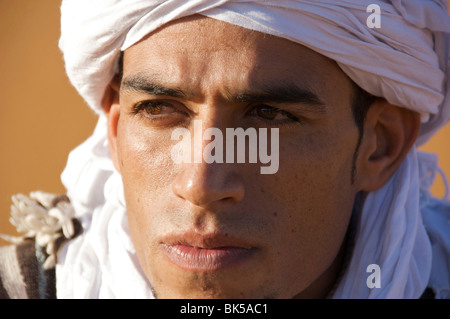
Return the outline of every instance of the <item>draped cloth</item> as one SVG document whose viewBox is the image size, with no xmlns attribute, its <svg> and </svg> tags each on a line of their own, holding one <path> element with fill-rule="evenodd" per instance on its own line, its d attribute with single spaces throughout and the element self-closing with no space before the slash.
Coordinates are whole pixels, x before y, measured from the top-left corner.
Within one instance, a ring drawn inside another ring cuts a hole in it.
<svg viewBox="0 0 450 319">
<path fill-rule="evenodd" d="M 450 119 L 449 57 L 450 23 L 447 13 L 447 3 L 443 0 L 396 0 L 388 1 L 362 0 L 280 1 L 172 0 L 167 1 L 107 0 L 64 0 L 61 7 L 62 14 L 60 47 L 63 52 L 69 79 L 90 107 L 99 113 L 99 122 L 93 135 L 70 154 L 62 179 L 85 230 L 85 235 L 76 239 L 61 252 L 57 268 L 58 296 L 63 298 L 130 297 L 152 297 L 151 288 L 139 265 L 128 231 L 121 178 L 114 170 L 107 148 L 106 123 L 101 110 L 101 103 L 106 87 L 118 69 L 117 61 L 120 51 L 125 50 L 153 31 L 170 21 L 196 13 L 246 28 L 281 37 L 301 44 L 336 61 L 343 71 L 362 88 L 372 94 L 386 98 L 390 103 L 413 110 L 421 114 L 422 126 L 416 146 L 423 144 Z M 449 233 L 450 203 L 432 199 L 428 187 L 438 168 L 436 159 L 413 148 L 390 181 L 379 190 L 368 194 L 358 220 L 354 251 L 346 271 L 338 284 L 333 298 L 418 298 L 428 284 L 434 289 L 437 297 L 450 298 L 449 268 L 450 242 Z M 369 288 L 366 283 L 367 267 L 371 264 L 378 264 L 381 270 L 381 288 Z M 366 21 L 371 13 L 366 8 L 371 4 L 378 4 L 381 10 L 381 28 L 369 28 Z"/>
</svg>

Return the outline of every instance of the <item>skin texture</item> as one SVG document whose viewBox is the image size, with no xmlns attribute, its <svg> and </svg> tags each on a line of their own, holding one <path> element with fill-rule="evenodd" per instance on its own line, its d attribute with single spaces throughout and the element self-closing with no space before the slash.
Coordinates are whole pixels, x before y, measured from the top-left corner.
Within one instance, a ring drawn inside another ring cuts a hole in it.
<svg viewBox="0 0 450 319">
<path fill-rule="evenodd" d="M 351 112 L 352 82 L 333 61 L 305 47 L 287 40 L 248 30 L 219 21 L 195 16 L 176 21 L 151 34 L 125 52 L 122 84 L 112 82 L 103 102 L 109 121 L 109 138 L 111 153 L 116 167 L 123 179 L 131 235 L 142 267 L 159 298 L 320 298 L 326 296 L 333 285 L 341 267 L 344 241 L 356 194 L 361 191 L 371 191 L 380 187 L 390 178 L 413 143 L 419 129 L 419 116 L 378 99 L 368 112 L 364 133 L 357 155 L 354 159 L 359 133 Z M 180 127 L 187 128 L 193 137 L 194 120 L 202 120 L 203 130 L 213 127 L 221 129 L 241 127 L 279 128 L 279 171 L 271 175 L 260 174 L 260 164 L 174 163 L 171 158 L 171 148 L 179 141 L 171 140 L 173 130 Z M 232 238 L 232 245 L 251 249 L 252 254 L 242 262 L 212 270 L 186 269 L 170 261 L 164 253 L 163 244 L 187 233 L 202 247 L 214 246 L 215 238 Z M 260 92 L 261 88 L 278 87 L 282 84 L 301 88 L 313 93 L 322 104 L 298 101 L 280 102 L 231 99 L 247 92 Z M 150 83 L 175 90 L 151 94 L 129 87 L 131 82 Z M 356 168 L 356 178 L 352 184 L 351 177 L 353 163 Z M 151 107 L 143 108 L 140 102 L 152 100 Z"/>
</svg>

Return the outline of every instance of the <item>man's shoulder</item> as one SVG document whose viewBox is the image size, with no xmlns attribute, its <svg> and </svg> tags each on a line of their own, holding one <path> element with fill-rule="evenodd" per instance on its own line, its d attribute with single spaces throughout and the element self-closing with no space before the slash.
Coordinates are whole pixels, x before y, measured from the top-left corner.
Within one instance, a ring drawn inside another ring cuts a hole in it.
<svg viewBox="0 0 450 319">
<path fill-rule="evenodd" d="M 39 252 L 37 255 L 34 240 L 27 240 L 24 243 L 0 247 L 0 299 L 30 299 L 51 298 L 55 298 L 55 278 L 54 269 L 44 270 L 39 259 Z"/>
</svg>

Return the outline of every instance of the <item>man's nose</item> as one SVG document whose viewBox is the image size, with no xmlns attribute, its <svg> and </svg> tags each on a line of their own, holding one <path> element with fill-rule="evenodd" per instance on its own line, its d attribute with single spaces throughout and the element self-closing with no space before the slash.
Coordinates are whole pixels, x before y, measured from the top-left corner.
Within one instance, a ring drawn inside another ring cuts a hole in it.
<svg viewBox="0 0 450 319">
<path fill-rule="evenodd" d="M 203 141 L 203 143 L 197 144 L 197 149 L 193 148 L 194 153 L 192 157 L 198 159 L 193 161 L 189 161 L 179 164 L 180 168 L 172 184 L 172 189 L 175 195 L 190 202 L 195 206 L 212 208 L 213 207 L 234 204 L 242 200 L 244 196 L 245 190 L 244 180 L 239 167 L 237 163 L 222 163 L 212 162 L 204 159 L 203 152 L 209 141 Z M 215 142 L 223 142 L 225 152 L 225 147 L 226 141 L 217 141 Z M 201 157 L 200 161 L 197 160 Z"/>
<path fill-rule="evenodd" d="M 172 186 L 173 191 L 177 196 L 191 202 L 194 206 L 207 207 L 228 204 L 235 204 L 243 199 L 245 191 L 244 184 L 240 175 L 237 170 L 233 168 L 234 164 L 218 163 L 203 163 L 182 164 L 185 166 L 175 179 Z"/>
</svg>

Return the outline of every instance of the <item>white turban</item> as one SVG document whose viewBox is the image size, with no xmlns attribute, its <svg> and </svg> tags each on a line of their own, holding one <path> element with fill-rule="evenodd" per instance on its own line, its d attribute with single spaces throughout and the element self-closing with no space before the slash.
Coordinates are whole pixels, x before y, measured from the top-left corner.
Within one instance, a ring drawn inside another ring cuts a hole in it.
<svg viewBox="0 0 450 319">
<path fill-rule="evenodd" d="M 419 112 L 422 118 L 422 126 L 417 145 L 422 144 L 450 119 L 450 82 L 448 78 L 450 67 L 450 20 L 447 14 L 447 3 L 443 0 L 394 0 L 390 1 L 370 0 L 323 0 L 319 1 L 295 0 L 261 1 L 229 0 L 170 0 L 166 1 L 118 0 L 64 0 L 61 9 L 62 14 L 60 47 L 64 54 L 67 72 L 72 83 L 89 105 L 100 114 L 99 124 L 92 137 L 71 153 L 62 180 L 84 223 L 86 235 L 74 241 L 63 253 L 57 268 L 57 275 L 63 278 L 57 289 L 60 297 L 116 297 L 126 290 L 126 280 L 134 288 L 134 297 L 149 297 L 151 293 L 136 259 L 132 244 L 127 236 L 126 211 L 123 203 L 120 178 L 112 167 L 107 148 L 105 120 L 101 114 L 101 102 L 106 88 L 117 70 L 119 52 L 128 48 L 156 29 L 175 19 L 198 13 L 215 19 L 284 38 L 301 44 L 336 61 L 343 71 L 355 82 L 369 93 L 386 98 L 390 103 Z M 334 298 L 415 298 L 430 283 L 431 255 L 446 249 L 450 253 L 449 239 L 439 247 L 431 244 L 427 232 L 434 226 L 425 226 L 419 210 L 419 193 L 423 212 L 423 198 L 429 198 L 429 194 L 418 186 L 423 179 L 436 170 L 436 163 L 413 149 L 390 181 L 381 190 L 369 194 L 359 220 L 356 243 L 347 271 L 334 294 Z M 382 288 L 369 289 L 365 283 L 366 267 L 370 264 L 379 264 L 382 272 Z M 118 271 L 122 277 L 124 272 L 108 259 L 108 241 L 114 244 L 117 260 L 128 259 L 122 266 L 133 274 L 118 283 L 113 274 Z M 377 4 L 381 10 L 381 28 L 368 28 L 367 21 L 370 14 L 367 9 L 370 4 Z M 439 284 L 432 286 L 439 298 L 450 294 L 449 286 Z M 89 264 L 103 270 L 86 270 Z M 113 200 L 109 194 L 113 190 L 117 196 Z M 118 237 L 122 238 L 122 246 L 117 243 Z M 121 212 L 112 215 L 113 208 Z M 100 245 L 98 239 L 107 242 Z"/>
</svg>

